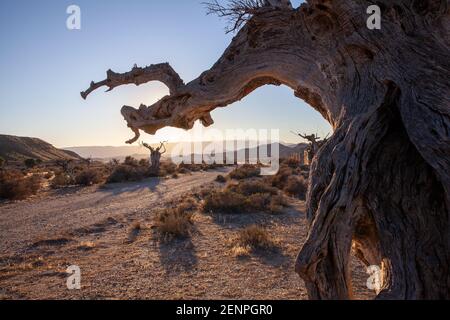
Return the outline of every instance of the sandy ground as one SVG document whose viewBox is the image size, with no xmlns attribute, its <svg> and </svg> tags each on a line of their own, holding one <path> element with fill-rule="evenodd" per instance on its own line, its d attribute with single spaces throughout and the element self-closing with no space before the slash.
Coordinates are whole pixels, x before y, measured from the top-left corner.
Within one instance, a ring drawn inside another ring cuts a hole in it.
<svg viewBox="0 0 450 320">
<path fill-rule="evenodd" d="M 100 188 L 73 189 L 21 202 L 0 204 L 0 299 L 307 299 L 304 283 L 293 271 L 296 256 L 307 236 L 307 226 L 304 213 L 304 202 L 290 199 L 291 207 L 281 214 L 271 215 L 260 213 L 237 215 L 206 215 L 198 212 L 194 217 L 195 229 L 189 239 L 162 243 L 156 236 L 152 221 L 154 210 L 178 199 L 195 189 L 212 183 L 220 171 L 210 171 L 181 176 L 177 179 L 151 179 L 136 183 L 118 184 Z M 228 242 L 241 228 L 254 223 L 265 225 L 278 243 L 278 249 L 268 252 L 254 252 L 249 257 L 235 258 Z M 374 295 L 364 286 L 367 276 L 363 268 L 357 263 L 353 263 L 354 290 L 356 299 L 369 299 Z M 66 267 L 77 264 L 81 269 L 82 290 L 68 290 L 66 286 Z M 137 222 L 141 225 L 141 232 L 129 232 Z"/>
</svg>

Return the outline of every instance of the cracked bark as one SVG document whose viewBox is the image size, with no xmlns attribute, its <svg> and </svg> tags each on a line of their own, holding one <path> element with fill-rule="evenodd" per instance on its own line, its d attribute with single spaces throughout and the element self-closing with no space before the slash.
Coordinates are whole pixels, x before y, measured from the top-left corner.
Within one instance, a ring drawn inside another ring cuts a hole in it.
<svg viewBox="0 0 450 320">
<path fill-rule="evenodd" d="M 297 259 L 296 270 L 305 281 L 312 299 L 351 299 L 351 277 L 348 266 L 350 252 L 352 248 L 360 259 L 368 265 L 382 265 L 383 287 L 377 298 L 384 299 L 427 299 L 450 298 L 450 234 L 449 230 L 450 184 L 450 49 L 450 5 L 448 0 L 376 1 L 383 11 L 382 30 L 369 30 L 366 26 L 366 8 L 373 3 L 363 0 L 312 0 L 294 10 L 282 1 L 256 13 L 237 34 L 222 56 L 212 68 L 185 85 L 173 69 L 166 65 L 147 77 L 139 73 L 139 78 L 132 72 L 122 78 L 108 74 L 108 80 L 92 85 L 83 97 L 103 84 L 113 88 L 124 84 L 158 80 L 167 84 L 172 93 L 150 107 L 142 105 L 139 109 L 123 106 L 122 114 L 137 138 L 140 130 L 152 134 L 166 126 L 190 129 L 197 119 L 205 125 L 212 125 L 211 111 L 238 101 L 263 84 L 285 85 L 319 112 L 334 127 L 334 134 L 320 150 L 313 161 L 308 196 L 308 217 L 311 225 L 308 239 Z"/>
</svg>

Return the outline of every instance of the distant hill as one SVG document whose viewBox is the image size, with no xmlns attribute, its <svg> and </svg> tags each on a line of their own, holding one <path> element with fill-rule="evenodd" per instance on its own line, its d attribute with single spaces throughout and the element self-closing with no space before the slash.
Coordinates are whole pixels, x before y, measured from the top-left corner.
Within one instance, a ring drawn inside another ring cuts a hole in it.
<svg viewBox="0 0 450 320">
<path fill-rule="evenodd" d="M 38 159 L 44 161 L 64 159 L 70 159 L 75 160 L 82 159 L 79 155 L 74 152 L 65 150 L 58 149 L 43 140 L 37 138 L 21 137 L 6 135 L 0 135 L 0 157 L 1 157 L 8 161 L 22 161 L 26 159 Z"/>
<path fill-rule="evenodd" d="M 105 146 L 79 147 L 74 147 L 64 148 L 64 150 L 74 152 L 86 158 L 109 160 L 114 158 L 122 161 L 127 156 L 132 156 L 138 159 L 144 158 L 148 158 L 149 152 L 146 148 L 136 145 L 138 146 L 121 146 L 117 147 Z M 288 157 L 296 153 L 303 153 L 303 152 L 307 145 L 305 144 L 290 145 L 280 144 L 279 147 L 281 158 Z M 171 154 L 171 150 L 177 145 L 174 143 L 166 144 L 167 150 L 166 156 Z M 202 143 L 206 146 L 209 142 Z M 248 154 L 249 150 L 247 149 L 246 153 Z M 271 150 L 270 145 L 268 150 Z"/>
</svg>

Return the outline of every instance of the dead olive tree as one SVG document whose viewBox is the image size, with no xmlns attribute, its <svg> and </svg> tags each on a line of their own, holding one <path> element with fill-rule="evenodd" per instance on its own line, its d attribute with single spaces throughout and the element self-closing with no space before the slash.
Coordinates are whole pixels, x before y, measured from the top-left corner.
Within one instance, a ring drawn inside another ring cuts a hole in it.
<svg viewBox="0 0 450 320">
<path fill-rule="evenodd" d="M 308 164 L 312 163 L 312 161 L 315 156 L 323 145 L 325 145 L 328 140 L 328 135 L 325 139 L 321 139 L 318 135 L 314 134 L 309 135 L 305 134 L 302 134 L 298 133 L 297 135 L 306 140 L 310 143 L 309 144 L 305 151 L 307 153 L 308 159 Z"/>
<path fill-rule="evenodd" d="M 161 156 L 166 152 L 165 142 L 161 142 L 159 147 L 154 148 L 146 143 L 142 143 L 142 147 L 143 146 L 150 150 L 150 174 L 154 175 L 158 175 L 159 173 Z M 161 149 L 165 149 L 162 152 Z"/>
<path fill-rule="evenodd" d="M 130 142 L 139 138 L 139 130 L 152 134 L 167 126 L 190 129 L 198 119 L 206 126 L 213 124 L 210 112 L 217 108 L 227 106 L 241 99 L 263 85 L 285 85 L 317 111 L 332 125 L 334 134 L 319 151 L 312 164 L 310 184 L 307 198 L 310 233 L 297 259 L 296 270 L 305 281 L 310 297 L 314 299 L 345 299 L 353 297 L 349 257 L 352 249 L 365 264 L 382 266 L 383 280 L 378 299 L 427 299 L 450 298 L 450 220 L 450 20 L 448 0 L 379 0 L 375 3 L 382 9 L 382 30 L 370 30 L 367 26 L 367 8 L 374 3 L 364 0 L 310 0 L 295 10 L 288 1 L 270 0 L 249 8 L 239 6 L 234 8 L 244 22 L 222 57 L 208 70 L 186 85 L 168 63 L 139 68 L 123 74 L 108 71 L 106 80 L 92 84 L 83 96 L 104 85 L 111 90 L 121 85 L 133 83 L 137 85 L 156 80 L 168 85 L 170 94 L 151 106 L 141 106 L 138 110 L 125 105 L 121 113 L 136 136 Z"/>
</svg>

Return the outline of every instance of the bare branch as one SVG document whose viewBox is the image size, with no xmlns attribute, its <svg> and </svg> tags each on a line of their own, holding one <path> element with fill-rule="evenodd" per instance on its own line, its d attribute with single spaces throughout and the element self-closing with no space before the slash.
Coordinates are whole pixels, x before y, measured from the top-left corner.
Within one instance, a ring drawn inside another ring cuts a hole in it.
<svg viewBox="0 0 450 320">
<path fill-rule="evenodd" d="M 82 98 L 86 99 L 88 95 L 97 89 L 103 86 L 110 87 L 107 91 L 111 91 L 116 87 L 127 84 L 134 84 L 138 86 L 151 81 L 159 81 L 165 84 L 169 89 L 171 94 L 175 94 L 180 87 L 184 86 L 184 82 L 171 66 L 167 63 L 162 63 L 142 68 L 135 65 L 131 71 L 122 74 L 113 72 L 112 70 L 107 70 L 107 79 L 96 83 L 92 81 L 89 88 L 85 91 L 81 93 Z"/>
<path fill-rule="evenodd" d="M 265 0 L 231 0 L 225 5 L 220 4 L 218 0 L 215 0 L 211 2 L 206 2 L 202 3 L 206 6 L 207 14 L 214 14 L 222 18 L 226 18 L 229 24 L 229 25 L 226 29 L 227 33 L 233 32 L 238 30 L 256 13 L 268 4 Z"/>
</svg>

